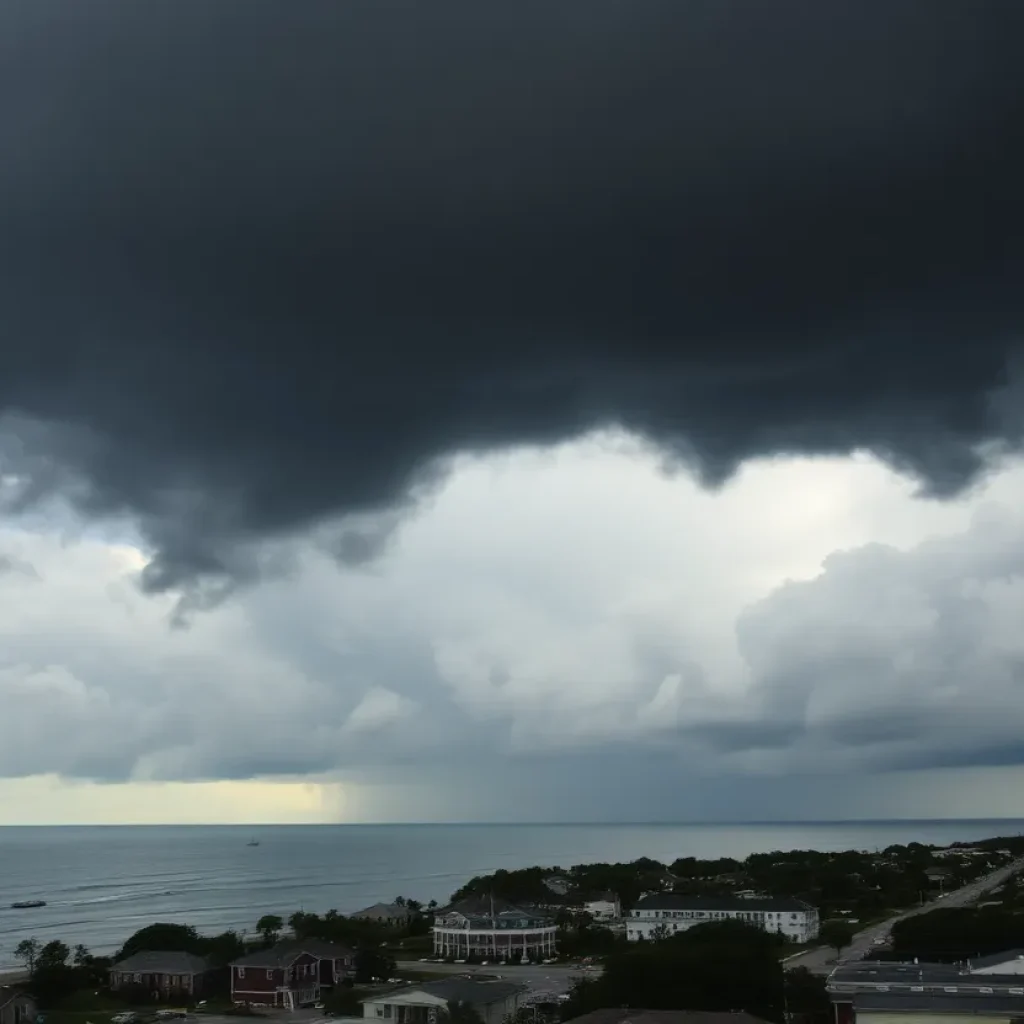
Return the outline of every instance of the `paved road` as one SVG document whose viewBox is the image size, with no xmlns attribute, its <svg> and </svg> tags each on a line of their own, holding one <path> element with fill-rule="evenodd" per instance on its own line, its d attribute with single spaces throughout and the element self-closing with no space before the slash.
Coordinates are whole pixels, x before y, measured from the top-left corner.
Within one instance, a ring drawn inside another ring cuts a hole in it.
<svg viewBox="0 0 1024 1024">
<path fill-rule="evenodd" d="M 1024 867 L 1023 857 L 1004 867 L 940 898 L 898 914 L 889 919 L 858 932 L 850 946 L 843 950 L 843 960 L 860 960 L 873 948 L 874 940 L 887 936 L 893 924 L 898 921 L 942 907 L 959 907 L 973 904 L 987 891 L 1004 882 L 1010 875 Z M 785 962 L 787 968 L 804 967 L 816 974 L 828 974 L 834 966 L 835 951 L 827 947 L 820 947 L 801 954 Z"/>
<path fill-rule="evenodd" d="M 442 975 L 461 974 L 480 974 L 520 982 L 528 986 L 530 997 L 546 997 L 553 998 L 560 994 L 567 992 L 576 978 L 589 975 L 596 976 L 600 973 L 600 967 L 583 968 L 577 965 L 556 964 L 546 965 L 475 965 L 404 961 L 398 963 L 399 970 L 430 972 Z"/>
</svg>

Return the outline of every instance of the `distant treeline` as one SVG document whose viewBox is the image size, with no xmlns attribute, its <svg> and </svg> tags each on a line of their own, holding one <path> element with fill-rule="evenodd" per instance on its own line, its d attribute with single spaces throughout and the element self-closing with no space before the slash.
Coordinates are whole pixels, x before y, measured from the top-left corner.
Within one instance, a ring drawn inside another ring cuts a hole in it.
<svg viewBox="0 0 1024 1024">
<path fill-rule="evenodd" d="M 590 863 L 569 868 L 536 866 L 475 877 L 453 894 L 453 901 L 472 895 L 492 894 L 516 903 L 572 907 L 601 891 L 615 892 L 627 910 L 646 892 L 665 891 L 687 894 L 723 895 L 750 889 L 766 895 L 796 897 L 820 908 L 826 916 L 840 914 L 855 917 L 873 917 L 889 909 L 911 906 L 939 885 L 947 889 L 962 885 L 1006 862 L 1007 857 L 997 851 L 1008 851 L 1011 856 L 1024 855 L 1024 836 L 991 838 L 970 844 L 953 844 L 952 848 L 981 850 L 982 855 L 935 857 L 935 851 L 951 849 L 921 844 L 893 845 L 879 852 L 796 850 L 753 854 L 744 859 L 681 857 L 667 864 L 644 857 L 628 863 Z M 928 869 L 940 866 L 946 873 L 941 880 L 928 876 Z"/>
</svg>

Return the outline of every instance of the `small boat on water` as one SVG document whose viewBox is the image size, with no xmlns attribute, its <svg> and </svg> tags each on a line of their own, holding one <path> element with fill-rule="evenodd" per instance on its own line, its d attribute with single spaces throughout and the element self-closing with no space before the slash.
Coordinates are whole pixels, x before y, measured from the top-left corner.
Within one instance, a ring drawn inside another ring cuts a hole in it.
<svg viewBox="0 0 1024 1024">
<path fill-rule="evenodd" d="M 255 839 L 251 839 L 247 844 L 247 846 L 252 847 L 256 847 L 260 845 L 259 840 Z"/>
<path fill-rule="evenodd" d="M 18 901 L 11 904 L 11 909 L 24 909 L 42 907 L 47 905 L 45 901 L 41 900 L 27 900 L 25 901 Z"/>
</svg>

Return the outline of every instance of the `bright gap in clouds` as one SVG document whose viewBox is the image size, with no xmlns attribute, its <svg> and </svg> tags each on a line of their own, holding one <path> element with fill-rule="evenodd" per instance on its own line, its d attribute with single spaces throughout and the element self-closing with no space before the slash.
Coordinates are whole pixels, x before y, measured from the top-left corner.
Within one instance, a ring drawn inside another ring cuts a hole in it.
<svg viewBox="0 0 1024 1024">
<path fill-rule="evenodd" d="M 291 570 L 194 617 L 188 630 L 169 629 L 174 598 L 142 596 L 135 583 L 145 560 L 138 547 L 86 531 L 45 530 L 41 518 L 0 530 L 0 597 L 4 602 L 0 678 L 0 821 L 157 821 L 512 820 L 844 817 L 813 778 L 842 773 L 850 816 L 917 816 L 934 768 L 981 765 L 970 778 L 1016 770 L 1016 665 L 1024 660 L 1012 623 L 1019 621 L 1024 470 L 1015 462 L 954 503 L 919 499 L 914 484 L 871 458 L 780 458 L 749 463 L 719 492 L 704 491 L 684 473 L 665 474 L 658 455 L 634 440 L 606 433 L 559 447 L 456 459 L 449 477 L 398 530 L 381 558 L 357 571 L 338 566 L 323 546 L 343 525 L 283 545 Z M 971 786 L 960 785 L 949 815 L 973 814 Z M 882 793 L 874 771 L 905 769 Z M 753 780 L 761 780 L 757 807 L 748 804 Z"/>
</svg>

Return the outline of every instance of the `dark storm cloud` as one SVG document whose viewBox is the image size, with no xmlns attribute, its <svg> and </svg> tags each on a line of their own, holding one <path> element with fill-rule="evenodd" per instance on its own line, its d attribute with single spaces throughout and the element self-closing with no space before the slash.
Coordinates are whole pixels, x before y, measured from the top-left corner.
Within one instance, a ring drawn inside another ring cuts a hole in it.
<svg viewBox="0 0 1024 1024">
<path fill-rule="evenodd" d="M 407 4 L 393 0 L 272 4 L 263 0 L 35 1 L 0 10 L 0 324 L 0 403 L 32 437 L 7 462 L 21 478 L 14 501 L 61 489 L 90 513 L 131 512 L 161 549 L 147 584 L 259 575 L 246 542 L 344 513 L 395 507 L 441 456 L 457 450 L 559 439 L 611 421 L 647 432 L 714 482 L 751 454 L 869 447 L 948 494 L 978 470 L 977 444 L 1008 432 L 989 396 L 1006 382 L 1006 355 L 1021 324 L 1024 8 L 1014 0 L 744 4 L 710 0 Z M 353 562 L 373 555 L 379 536 L 341 534 L 336 554 Z"/>
</svg>

